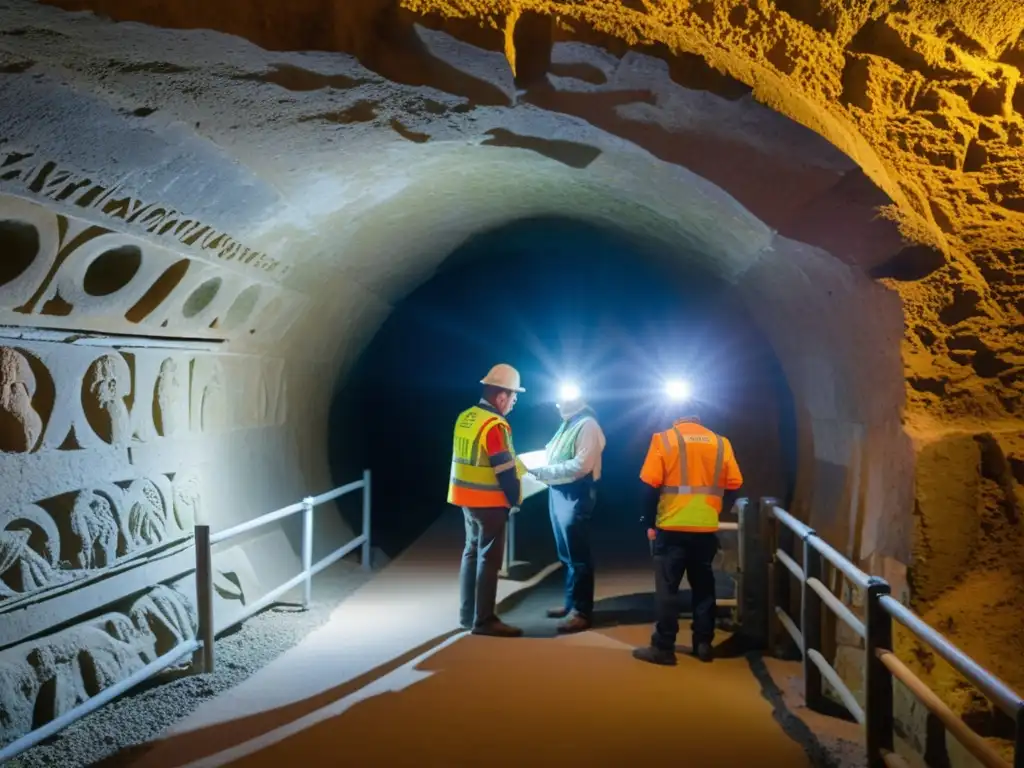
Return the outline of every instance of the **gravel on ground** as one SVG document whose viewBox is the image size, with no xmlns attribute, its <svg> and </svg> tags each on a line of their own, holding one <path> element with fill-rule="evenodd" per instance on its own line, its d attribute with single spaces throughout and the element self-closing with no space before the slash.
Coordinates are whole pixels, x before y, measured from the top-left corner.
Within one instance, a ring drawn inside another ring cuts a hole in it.
<svg viewBox="0 0 1024 768">
<path fill-rule="evenodd" d="M 193 675 L 180 668 L 163 673 L 106 706 L 76 722 L 49 740 L 29 750 L 5 764 L 11 768 L 82 768 L 102 762 L 105 768 L 117 766 L 117 752 L 156 740 L 173 724 L 193 713 L 206 701 L 235 686 L 295 646 L 310 633 L 325 623 L 339 603 L 370 578 L 356 563 L 343 561 L 317 575 L 313 583 L 313 604 L 309 610 L 287 604 L 274 606 L 249 619 L 240 627 L 216 641 L 216 668 L 213 674 Z"/>
</svg>

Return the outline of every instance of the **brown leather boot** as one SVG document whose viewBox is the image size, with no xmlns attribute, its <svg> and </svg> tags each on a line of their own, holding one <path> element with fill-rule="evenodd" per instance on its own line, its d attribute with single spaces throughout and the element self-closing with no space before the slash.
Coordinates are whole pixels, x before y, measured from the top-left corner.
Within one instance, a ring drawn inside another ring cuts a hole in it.
<svg viewBox="0 0 1024 768">
<path fill-rule="evenodd" d="M 559 633 L 573 633 L 585 631 L 591 628 L 591 624 L 590 619 L 577 612 L 574 611 L 563 621 L 558 624 L 556 628 Z"/>
<path fill-rule="evenodd" d="M 551 608 L 546 611 L 546 617 L 554 619 L 561 619 L 566 617 L 569 613 L 569 609 L 562 607 L 558 607 L 554 608 Z"/>
<path fill-rule="evenodd" d="M 472 628 L 472 634 L 477 635 L 499 637 L 520 637 L 523 633 L 522 629 L 506 624 L 496 617 Z"/>
</svg>

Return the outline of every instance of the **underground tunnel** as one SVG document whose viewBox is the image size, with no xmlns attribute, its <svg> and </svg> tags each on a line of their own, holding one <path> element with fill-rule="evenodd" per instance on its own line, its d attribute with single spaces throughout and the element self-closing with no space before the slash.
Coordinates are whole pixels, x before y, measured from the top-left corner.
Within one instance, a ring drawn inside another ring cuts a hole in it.
<svg viewBox="0 0 1024 768">
<path fill-rule="evenodd" d="M 525 371 L 528 392 L 511 419 L 523 449 L 538 448 L 556 423 L 550 399 L 574 324 L 580 327 L 579 375 L 609 426 L 609 510 L 630 505 L 613 491 L 634 475 L 651 413 L 643 407 L 644 365 L 665 365 L 651 329 L 711 317 L 745 353 L 743 369 L 711 338 L 706 368 L 742 381 L 720 395 L 719 429 L 734 433 L 751 496 L 782 495 L 796 515 L 980 662 L 1021 691 L 1024 597 L 1021 546 L 1024 189 L 1023 10 L 1008 0 L 987 15 L 966 5 L 832 2 L 582 4 L 554 2 L 126 3 L 119 0 L 0 1 L 0 372 L 0 494 L 0 742 L 10 742 L 136 671 L 196 632 L 191 542 L 195 522 L 224 529 L 355 479 L 365 466 L 375 474 L 374 539 L 383 561 L 397 557 L 445 509 L 443 487 L 451 421 L 486 368 L 507 355 Z M 215 576 L 217 618 L 233 616 L 301 568 L 300 522 L 289 519 L 219 548 Z M 368 413 L 368 389 L 377 401 L 397 398 L 436 483 L 405 496 Z M 1004 727 L 963 681 L 905 634 L 896 638 L 910 665 L 985 736 L 1005 736 Z M 453 311 L 452 294 L 488 279 L 517 324 L 499 340 Z M 552 276 L 583 272 L 614 300 L 607 314 L 580 309 L 564 320 Z M 358 533 L 357 499 L 317 511 L 316 559 Z M 830 660 L 859 697 L 861 649 L 840 631 Z M 411 393 L 392 382 L 399 356 L 409 351 L 429 373 L 429 384 Z M 929 739 L 924 714 L 903 695 L 896 715 L 922 753 Z M 615 284 L 659 296 L 649 307 L 626 303 Z M 626 338 L 610 343 L 601 330 L 608 314 Z M 36 754 L 68 748 L 76 726 Z"/>
<path fill-rule="evenodd" d="M 773 350 L 726 283 L 702 269 L 700 255 L 662 254 L 615 231 L 567 220 L 539 218 L 515 222 L 470 238 L 441 264 L 436 275 L 398 304 L 359 358 L 331 408 L 330 455 L 335 484 L 357 475 L 366 464 L 375 479 L 379 546 L 392 558 L 424 532 L 442 510 L 450 466 L 450 421 L 477 397 L 480 360 L 514 360 L 529 386 L 514 410 L 515 441 L 525 452 L 546 444 L 560 421 L 555 407 L 561 382 L 578 382 L 599 417 L 608 441 L 603 460 L 599 532 L 643 547 L 637 528 L 636 481 L 651 435 L 680 416 L 661 393 L 665 381 L 686 373 L 699 387 L 690 404 L 704 423 L 729 436 L 745 469 L 747 494 L 777 497 L 789 505 L 795 481 L 796 441 L 793 399 Z M 400 439 L 381 422 L 401 424 Z M 351 510 L 351 525 L 358 526 L 357 510 Z M 538 518 L 547 525 L 546 509 Z M 397 461 L 396 451 L 410 459 Z"/>
</svg>

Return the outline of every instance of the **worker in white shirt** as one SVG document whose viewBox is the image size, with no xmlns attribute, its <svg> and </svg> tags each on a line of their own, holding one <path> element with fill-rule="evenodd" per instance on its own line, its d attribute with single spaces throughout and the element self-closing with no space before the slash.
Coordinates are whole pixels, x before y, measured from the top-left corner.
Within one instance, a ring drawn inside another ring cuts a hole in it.
<svg viewBox="0 0 1024 768">
<path fill-rule="evenodd" d="M 546 466 L 531 470 L 535 478 L 549 486 L 549 509 L 558 555 L 566 572 L 564 604 L 547 611 L 548 617 L 562 619 L 557 628 L 561 633 L 581 632 L 591 627 L 594 598 L 594 572 L 590 538 L 590 523 L 597 496 L 597 484 L 601 476 L 601 456 L 607 442 L 594 412 L 585 402 L 578 385 L 568 384 L 563 386 L 557 406 L 563 421 L 555 435 L 546 447 Z"/>
</svg>

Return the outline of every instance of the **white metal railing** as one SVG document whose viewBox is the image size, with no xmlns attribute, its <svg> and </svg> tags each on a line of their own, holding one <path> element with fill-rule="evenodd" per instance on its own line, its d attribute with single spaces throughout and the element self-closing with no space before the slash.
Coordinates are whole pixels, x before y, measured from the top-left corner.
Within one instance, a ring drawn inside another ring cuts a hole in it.
<svg viewBox="0 0 1024 768">
<path fill-rule="evenodd" d="M 215 666 L 214 649 L 216 636 L 233 627 L 277 601 L 285 594 L 301 584 L 304 588 L 302 605 L 308 608 L 312 601 L 312 577 L 361 546 L 363 570 L 369 570 L 371 566 L 371 514 L 370 469 L 363 472 L 363 478 L 315 497 L 308 497 L 297 503 L 226 530 L 211 535 L 209 526 L 196 526 L 196 582 L 200 648 L 196 649 L 193 661 L 196 667 L 206 673 L 212 672 Z M 302 555 L 302 572 L 270 592 L 219 627 L 214 624 L 212 546 L 290 516 L 303 512 Z M 363 490 L 362 517 L 362 533 L 350 542 L 326 556 L 316 563 L 312 563 L 313 515 L 315 507 L 359 489 Z"/>
<path fill-rule="evenodd" d="M 265 515 L 211 536 L 209 525 L 195 525 L 197 607 L 199 615 L 198 638 L 187 640 L 117 683 L 104 689 L 72 709 L 0 749 L 0 765 L 57 734 L 65 728 L 131 690 L 141 683 L 175 665 L 185 656 L 192 654 L 193 672 L 212 672 L 214 668 L 214 641 L 216 636 L 237 625 L 274 603 L 283 595 L 304 582 L 303 606 L 308 607 L 311 603 L 312 577 L 361 546 L 362 567 L 365 571 L 371 568 L 370 526 L 371 518 L 370 471 L 365 469 L 362 479 Z M 213 545 L 293 515 L 303 511 L 302 572 L 261 599 L 220 627 L 215 628 L 213 612 L 212 553 Z M 363 489 L 362 510 L 362 533 L 353 540 L 316 563 L 312 563 L 312 544 L 313 512 L 315 507 L 359 489 Z"/>
</svg>

